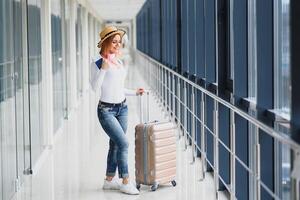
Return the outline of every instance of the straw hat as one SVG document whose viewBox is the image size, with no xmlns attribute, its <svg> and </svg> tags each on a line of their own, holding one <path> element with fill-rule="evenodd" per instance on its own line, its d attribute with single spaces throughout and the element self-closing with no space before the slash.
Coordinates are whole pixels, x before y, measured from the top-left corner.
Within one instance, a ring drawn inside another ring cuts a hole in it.
<svg viewBox="0 0 300 200">
<path fill-rule="evenodd" d="M 114 26 L 108 26 L 106 27 L 101 31 L 100 36 L 100 41 L 99 41 L 97 46 L 99 47 L 97 48 L 101 48 L 101 46 L 106 39 L 113 35 L 118 34 L 121 36 L 121 39 L 126 32 L 125 31 L 121 29 L 118 29 Z"/>
</svg>

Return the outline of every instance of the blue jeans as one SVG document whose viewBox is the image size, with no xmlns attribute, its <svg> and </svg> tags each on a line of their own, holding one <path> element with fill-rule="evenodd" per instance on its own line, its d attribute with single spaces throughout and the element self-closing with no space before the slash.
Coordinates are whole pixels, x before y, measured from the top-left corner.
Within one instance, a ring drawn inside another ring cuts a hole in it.
<svg viewBox="0 0 300 200">
<path fill-rule="evenodd" d="M 117 166 L 118 168 L 118 173 L 120 178 L 126 178 L 129 176 L 128 171 L 128 162 L 127 164 L 128 156 L 128 147 L 129 145 L 128 140 L 125 134 L 127 129 L 128 113 L 128 108 L 126 104 L 119 106 L 114 106 L 110 107 L 110 106 L 103 105 L 99 103 L 97 112 L 98 114 L 98 118 L 102 127 L 106 133 L 110 138 L 109 145 L 109 149 L 107 159 L 107 163 L 106 176 L 111 176 L 111 177 L 115 176 Z"/>
</svg>

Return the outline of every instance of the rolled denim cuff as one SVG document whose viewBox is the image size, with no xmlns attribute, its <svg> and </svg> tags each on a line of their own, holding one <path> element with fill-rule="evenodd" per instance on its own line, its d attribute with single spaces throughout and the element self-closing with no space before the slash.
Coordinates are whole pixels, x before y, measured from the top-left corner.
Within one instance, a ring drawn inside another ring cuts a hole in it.
<svg viewBox="0 0 300 200">
<path fill-rule="evenodd" d="M 115 173 L 113 172 L 106 172 L 106 176 L 113 177 L 115 176 Z"/>
<path fill-rule="evenodd" d="M 119 178 L 128 178 L 129 176 L 129 174 L 127 173 L 125 174 L 119 174 Z"/>
</svg>

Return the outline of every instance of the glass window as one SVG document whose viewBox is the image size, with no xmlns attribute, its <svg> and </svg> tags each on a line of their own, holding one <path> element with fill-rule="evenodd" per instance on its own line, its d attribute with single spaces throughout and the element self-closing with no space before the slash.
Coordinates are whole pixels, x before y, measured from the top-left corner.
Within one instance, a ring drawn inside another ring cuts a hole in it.
<svg viewBox="0 0 300 200">
<path fill-rule="evenodd" d="M 77 8 L 76 28 L 76 59 L 77 71 L 77 82 L 76 80 L 77 86 L 77 95 L 78 97 L 81 96 L 82 92 L 82 73 L 83 75 L 82 69 L 83 71 L 82 64 L 82 53 L 83 55 L 82 48 L 82 7 L 79 5 Z"/>
<path fill-rule="evenodd" d="M 92 55 L 97 55 L 98 53 L 97 45 L 99 38 L 98 40 L 99 35 L 98 37 L 100 31 L 97 26 L 98 22 L 96 18 L 92 18 L 95 20 L 93 20 L 94 32 L 94 40 L 93 44 L 94 50 L 94 54 Z"/>
<path fill-rule="evenodd" d="M 61 37 L 62 59 L 62 77 L 63 83 L 61 87 L 63 88 L 61 92 L 64 94 L 62 94 L 63 102 L 63 114 L 64 118 L 68 118 L 69 112 L 71 110 L 72 102 L 72 98 L 68 98 L 71 96 L 71 85 L 68 80 L 71 80 L 71 66 L 70 64 L 72 59 L 70 57 L 70 33 L 71 29 L 69 28 L 71 23 L 71 4 L 70 0 L 59 0 L 60 11 L 61 29 Z"/>
<path fill-rule="evenodd" d="M 71 61 L 70 55 L 70 51 L 68 47 L 70 47 L 70 33 L 71 29 L 69 28 L 71 21 L 71 15 L 70 11 L 71 11 L 70 5 L 70 1 L 68 0 L 62 0 L 62 6 L 63 13 L 62 11 L 63 16 L 62 21 L 63 25 L 62 26 L 63 38 L 62 43 L 63 41 L 63 76 L 65 81 L 64 82 L 64 91 L 63 89 L 64 95 L 64 117 L 68 119 L 69 111 L 71 108 L 71 102 L 72 98 L 69 98 L 71 94 L 71 84 L 69 84 L 68 80 L 71 80 L 71 75 L 70 71 L 71 67 L 70 65 Z"/>
<path fill-rule="evenodd" d="M 248 80 L 249 78 L 248 87 L 248 96 L 250 101 L 255 102 L 256 102 L 257 94 L 257 67 L 256 48 L 257 50 L 256 41 L 256 1 L 254 0 L 252 1 L 248 1 Z"/>
<path fill-rule="evenodd" d="M 41 110 L 42 104 L 41 99 L 42 91 L 42 75 L 41 52 L 41 0 L 27 0 L 28 6 L 27 5 L 28 16 L 28 54 L 29 74 L 30 114 L 30 124 L 32 159 L 32 163 L 35 163 L 45 147 L 44 142 L 43 144 L 44 138 L 42 128 L 42 115 Z"/>
<path fill-rule="evenodd" d="M 27 57 L 23 57 L 23 49 L 28 47 L 25 44 L 23 47 L 23 39 L 25 26 L 22 22 L 26 17 L 22 11 L 22 0 L 13 0 L 13 11 L 14 15 L 13 19 L 14 33 L 13 39 L 14 43 L 14 56 L 15 90 L 15 104 L 16 116 L 15 114 L 16 131 L 17 141 L 16 139 L 17 149 L 17 166 L 18 170 L 17 173 L 20 178 L 20 182 L 23 182 L 23 178 L 24 170 L 28 168 L 30 163 L 28 157 L 30 154 L 28 148 L 24 148 L 24 145 L 29 145 L 28 140 L 28 133 L 24 127 L 27 125 L 28 121 L 26 116 L 28 116 L 27 109 L 24 113 L 24 107 L 28 108 L 28 103 L 27 98 L 24 98 L 24 91 L 28 91 L 26 85 L 24 84 L 23 73 L 27 71 L 27 66 L 23 65 L 23 59 L 27 59 Z"/>
<path fill-rule="evenodd" d="M 290 38 L 289 34 L 290 30 L 289 23 L 289 12 L 290 0 L 278 0 L 279 2 L 275 4 L 275 16 L 275 42 L 275 76 L 274 78 L 275 88 L 274 94 L 275 92 L 275 110 L 282 116 L 287 119 L 290 119 L 291 92 L 290 67 Z"/>
<path fill-rule="evenodd" d="M 92 29 L 93 31 L 92 21 L 92 17 L 90 13 L 88 15 L 88 50 L 89 58 L 89 62 L 92 62 L 92 59 L 94 55 L 92 50 L 93 48 L 94 43 L 93 42 L 93 34 Z M 90 80 L 90 75 L 91 75 L 89 70 L 89 78 Z"/>
<path fill-rule="evenodd" d="M 51 0 L 51 23 L 52 45 L 52 63 L 53 85 L 53 96 L 54 118 L 54 133 L 60 127 L 61 127 L 64 115 L 64 92 L 63 94 L 64 89 L 64 85 L 62 57 L 62 15 L 61 0 Z"/>
<path fill-rule="evenodd" d="M 88 27 L 89 33 L 89 55 L 90 61 L 91 63 L 92 59 L 95 55 L 94 51 L 97 45 L 97 43 L 95 43 L 95 32 L 99 30 L 95 30 L 94 24 L 94 20 L 92 15 L 90 13 L 88 16 L 89 25 Z M 96 39 L 98 43 L 98 33 L 97 35 L 97 38 Z"/>
<path fill-rule="evenodd" d="M 274 4 L 274 62 L 275 66 L 274 71 L 274 93 L 275 97 L 274 102 L 274 108 L 276 113 L 288 120 L 290 119 L 291 94 L 290 61 L 290 27 L 289 23 L 290 19 L 289 17 L 290 13 L 289 9 L 290 5 L 290 0 L 276 0 Z M 291 181 L 290 175 L 291 169 L 291 152 L 289 147 L 280 143 L 275 146 L 275 152 L 277 153 L 276 160 L 275 158 L 277 168 L 276 172 L 277 176 L 276 182 L 277 190 L 277 195 L 282 199 L 291 199 L 292 186 Z"/>
<path fill-rule="evenodd" d="M 256 56 L 257 52 L 256 25 L 256 0 L 248 1 L 248 81 L 248 99 L 251 103 L 256 104 L 257 98 L 257 58 Z M 251 123 L 249 123 L 248 129 L 249 133 L 248 137 L 249 145 L 248 152 L 249 161 L 249 165 L 250 169 L 254 171 L 257 164 L 257 160 L 255 152 L 256 150 L 256 141 L 258 140 L 257 135 L 257 130 L 256 126 Z M 249 199 L 255 199 L 256 178 L 250 174 L 249 179 Z M 250 114 L 253 116 L 256 116 L 256 112 L 254 110 L 250 110 Z"/>
<path fill-rule="evenodd" d="M 0 2 L 0 11 L 1 15 L 0 20 L 0 85 L 0 152 L 0 195 L 0 199 L 11 199 L 15 191 L 14 188 L 14 181 L 16 177 L 16 157 L 15 116 L 15 103 L 14 82 L 12 76 L 14 73 L 14 42 L 13 35 L 14 37 L 13 27 L 14 23 L 13 18 L 13 1 L 5 0 Z"/>
<path fill-rule="evenodd" d="M 24 142 L 25 137 L 24 132 L 24 114 L 23 110 L 24 106 L 23 101 L 23 91 L 24 87 L 23 80 L 23 59 L 22 55 L 23 47 L 22 39 L 23 33 L 22 18 L 23 20 L 21 4 L 20 0 L 4 0 L 0 2 L 0 11 L 1 15 L 0 20 L 0 99 L 0 136 L 1 140 L 0 149 L 0 199 L 11 199 L 15 191 L 15 181 L 17 176 L 22 183 L 23 179 L 23 174 L 26 162 L 24 157 L 25 153 Z"/>
</svg>

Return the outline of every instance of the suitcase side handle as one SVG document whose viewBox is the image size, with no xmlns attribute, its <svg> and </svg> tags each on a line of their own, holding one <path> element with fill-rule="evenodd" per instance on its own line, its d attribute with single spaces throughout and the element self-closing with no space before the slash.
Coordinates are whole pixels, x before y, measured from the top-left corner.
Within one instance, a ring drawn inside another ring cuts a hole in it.
<svg viewBox="0 0 300 200">
<path fill-rule="evenodd" d="M 139 95 L 140 102 L 139 108 L 140 112 L 139 110 L 140 116 L 140 123 L 148 122 L 150 118 L 150 100 L 149 98 L 150 94 L 150 90 L 145 90 L 146 100 L 146 116 L 144 121 L 143 105 L 143 96 L 145 95 Z"/>
</svg>

